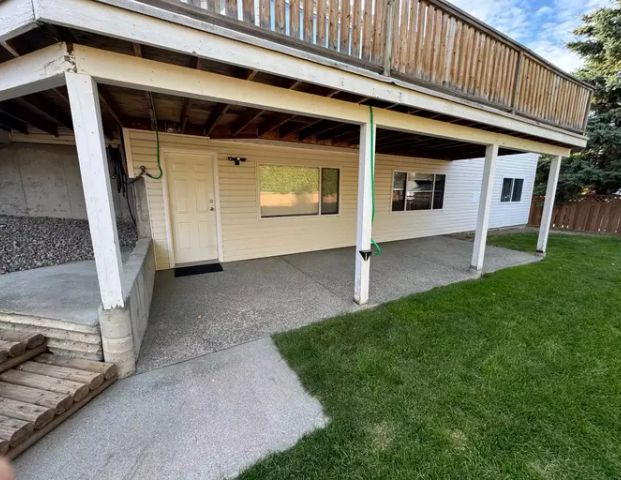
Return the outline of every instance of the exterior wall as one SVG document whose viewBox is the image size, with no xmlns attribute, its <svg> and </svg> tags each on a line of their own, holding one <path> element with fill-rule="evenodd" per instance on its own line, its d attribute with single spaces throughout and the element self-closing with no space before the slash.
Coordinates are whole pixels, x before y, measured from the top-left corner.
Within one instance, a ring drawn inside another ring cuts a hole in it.
<svg viewBox="0 0 621 480">
<path fill-rule="evenodd" d="M 87 219 L 77 153 L 73 145 L 52 145 L 28 143 L 11 143 L 0 147 L 0 214 L 38 217 L 42 216 L 79 219 Z M 130 219 L 125 199 L 118 194 L 113 180 L 113 194 L 116 213 L 118 218 L 125 220 Z"/>
<path fill-rule="evenodd" d="M 222 262 L 315 250 L 350 246 L 355 243 L 358 152 L 349 150 L 282 144 L 277 145 L 252 142 L 213 141 L 206 138 L 171 134 L 160 134 L 161 159 L 165 169 L 167 157 L 176 151 L 207 150 L 218 152 L 217 183 L 221 224 Z M 451 161 L 378 155 L 376 161 L 376 211 L 372 237 L 378 242 L 452 233 L 473 230 L 475 226 L 483 167 L 483 159 Z M 340 168 L 340 211 L 338 215 L 310 217 L 288 217 L 261 219 L 259 213 L 257 182 L 257 171 L 260 164 L 307 165 Z M 526 224 L 536 166 L 537 157 L 533 153 L 499 158 L 491 223 L 492 227 Z M 393 170 L 408 170 L 423 173 L 443 173 L 447 175 L 443 210 L 391 212 L 391 183 Z M 168 254 L 170 238 L 166 215 L 165 174 L 163 180 L 147 179 L 146 187 L 152 236 L 154 243 L 157 269 L 163 269 L 171 267 Z M 125 140 L 130 167 L 137 176 L 142 164 L 150 171 L 157 171 L 154 132 L 127 130 Z M 522 202 L 499 204 L 503 176 L 525 178 Z M 228 160 L 228 156 L 244 156 L 247 160 L 238 167 Z"/>
</svg>

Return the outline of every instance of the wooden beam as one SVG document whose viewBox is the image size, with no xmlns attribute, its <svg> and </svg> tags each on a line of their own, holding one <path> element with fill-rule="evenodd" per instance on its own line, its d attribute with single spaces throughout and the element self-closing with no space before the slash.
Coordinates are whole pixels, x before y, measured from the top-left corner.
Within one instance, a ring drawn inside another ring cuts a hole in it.
<svg viewBox="0 0 621 480">
<path fill-rule="evenodd" d="M 34 8 L 31 0 L 5 0 L 0 3 L 0 41 L 5 41 L 17 36 L 32 29 L 37 27 Z"/>
<path fill-rule="evenodd" d="M 32 108 L 45 115 L 53 119 L 61 125 L 70 129 L 72 128 L 71 116 L 62 111 L 55 105 L 50 102 L 39 93 L 26 97 L 21 97 L 21 100 L 26 103 Z"/>
<path fill-rule="evenodd" d="M 233 78 L 209 72 L 192 70 L 186 67 L 161 63 L 74 44 L 71 55 L 76 70 L 80 73 L 89 73 L 99 81 L 130 88 L 140 88 L 165 94 L 180 95 L 206 100 L 240 105 L 355 124 L 361 124 L 369 120 L 369 110 L 367 106 L 273 86 L 262 83 Z M 487 144 L 494 143 L 500 146 L 522 151 L 566 155 L 570 149 L 543 142 L 516 138 L 509 135 L 491 132 L 378 108 L 374 110 L 375 123 L 379 128 L 465 141 L 470 143 Z"/>
<path fill-rule="evenodd" d="M 219 104 L 211 111 L 209 116 L 205 124 L 204 131 L 204 136 L 210 136 L 218 121 L 229 110 L 230 106 L 229 104 Z M 235 78 L 250 80 L 250 81 L 254 79 L 258 72 L 253 70 L 246 70 L 241 68 L 237 68 L 234 74 Z"/>
<path fill-rule="evenodd" d="M 484 166 L 479 205 L 471 263 L 471 270 L 478 272 L 482 272 L 483 268 L 489 223 L 491 212 L 493 188 L 494 184 L 498 150 L 498 145 L 487 145 L 484 162 Z"/>
<path fill-rule="evenodd" d="M 547 183 L 546 191 L 538 238 L 537 245 L 537 253 L 541 255 L 545 255 L 551 226 L 555 199 L 559 176 L 562 158 L 559 155 L 551 160 Z"/>
<path fill-rule="evenodd" d="M 31 125 L 36 128 L 52 135 L 58 138 L 58 128 L 56 124 L 24 107 L 23 104 L 20 108 L 20 100 L 14 100 L 12 101 L 3 102 L 0 106 L 1 111 L 17 120 Z"/>
<path fill-rule="evenodd" d="M 8 129 L 13 129 L 20 132 L 24 134 L 28 134 L 27 125 L 22 121 L 18 120 L 13 117 L 6 114 L 0 111 L 0 125 Z"/>
<path fill-rule="evenodd" d="M 225 28 L 187 18 L 141 3 L 142 12 L 132 11 L 89 0 L 65 0 L 60 4 L 55 0 L 37 0 L 39 20 L 57 24 L 62 24 L 114 37 L 198 56 L 215 61 L 228 62 L 235 58 L 235 63 L 266 72 L 355 93 L 405 105 L 451 115 L 528 134 L 582 148 L 586 145 L 586 137 L 554 126 L 548 126 L 524 117 L 517 117 L 492 106 L 485 105 L 444 92 L 394 79 L 392 84 L 385 83 L 385 77 L 375 72 L 343 63 L 315 53 L 305 52 L 285 46 L 277 49 L 275 43 L 234 32 Z M 158 17 L 165 16 L 173 21 L 161 21 Z M 152 13 L 146 15 L 144 9 Z"/>
<path fill-rule="evenodd" d="M 87 213 L 90 228 L 102 306 L 105 309 L 123 308 L 125 304 L 122 283 L 122 273 L 123 269 L 116 224 L 107 158 L 105 150 L 103 130 L 96 83 L 87 75 L 72 73 L 67 73 L 66 81 L 71 104 L 71 109 Z"/>
<path fill-rule="evenodd" d="M 344 126 L 340 123 L 335 124 L 333 121 L 326 121 L 322 120 L 311 125 L 301 130 L 298 135 L 300 140 L 304 140 L 304 139 L 312 136 L 316 136 L 323 133 L 332 131 L 341 127 Z"/>
<path fill-rule="evenodd" d="M 232 125 L 230 130 L 230 134 L 233 138 L 239 134 L 254 121 L 262 115 L 266 111 L 261 109 L 247 109 Z"/>
<path fill-rule="evenodd" d="M 56 44 L 18 57 L 0 64 L 0 101 L 23 96 L 57 87 L 64 83 L 64 75 L 66 71 L 70 71 L 73 67 L 64 44 Z"/>
<path fill-rule="evenodd" d="M 179 129 L 180 133 L 184 133 L 186 129 L 191 111 L 192 105 L 192 99 L 187 97 L 183 101 L 182 107 L 180 111 L 179 124 L 180 125 Z M 202 59 L 195 57 L 192 64 L 190 68 L 202 70 Z"/>
<path fill-rule="evenodd" d="M 369 296 L 372 226 L 372 205 L 373 201 L 372 180 L 372 159 L 369 145 L 375 133 L 375 127 L 367 123 L 360 126 L 358 174 L 357 216 L 355 257 L 354 298 L 355 302 L 361 305 L 368 303 Z"/>
<path fill-rule="evenodd" d="M 109 93 L 105 87 L 99 87 L 99 99 L 101 104 L 108 112 L 113 118 L 118 125 L 124 129 L 125 123 L 119 113 L 119 107 L 109 94 Z"/>
<path fill-rule="evenodd" d="M 344 124 L 339 124 L 325 131 L 320 133 L 315 136 L 316 140 L 319 141 L 330 139 L 337 141 L 338 136 L 347 133 L 352 133 L 359 130 L 358 125 Z"/>
</svg>

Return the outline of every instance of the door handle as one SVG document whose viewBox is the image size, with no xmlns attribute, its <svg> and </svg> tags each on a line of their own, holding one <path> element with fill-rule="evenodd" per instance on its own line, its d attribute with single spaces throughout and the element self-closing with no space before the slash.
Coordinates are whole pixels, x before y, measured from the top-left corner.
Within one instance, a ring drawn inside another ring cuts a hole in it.
<svg viewBox="0 0 621 480">
<path fill-rule="evenodd" d="M 214 206 L 210 207 L 210 211 L 214 211 L 216 209 L 213 207 Z"/>
</svg>

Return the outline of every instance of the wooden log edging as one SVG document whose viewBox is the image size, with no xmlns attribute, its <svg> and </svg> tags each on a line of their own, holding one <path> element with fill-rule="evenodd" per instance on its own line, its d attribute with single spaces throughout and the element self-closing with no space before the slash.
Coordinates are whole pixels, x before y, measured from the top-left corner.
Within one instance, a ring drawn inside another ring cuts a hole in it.
<svg viewBox="0 0 621 480">
<path fill-rule="evenodd" d="M 45 345 L 39 345 L 16 357 L 10 358 L 0 364 L 0 394 L 0 455 L 6 455 L 10 458 L 14 458 L 100 393 L 117 379 L 117 367 L 113 364 L 80 359 L 59 357 L 45 352 Z M 6 364 L 10 364 L 13 368 L 6 368 Z M 36 345 L 40 342 L 36 340 L 32 344 Z M 26 340 L 23 345 L 28 346 Z"/>
</svg>

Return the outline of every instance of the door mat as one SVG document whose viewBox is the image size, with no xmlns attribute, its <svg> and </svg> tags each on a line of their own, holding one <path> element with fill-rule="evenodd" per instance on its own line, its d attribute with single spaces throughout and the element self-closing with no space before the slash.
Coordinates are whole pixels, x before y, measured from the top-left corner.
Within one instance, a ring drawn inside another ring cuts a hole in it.
<svg viewBox="0 0 621 480">
<path fill-rule="evenodd" d="M 179 267 L 174 269 L 174 276 L 177 277 L 195 275 L 207 273 L 218 272 L 224 271 L 220 263 L 210 263 L 208 264 L 196 265 L 183 267 Z"/>
</svg>

